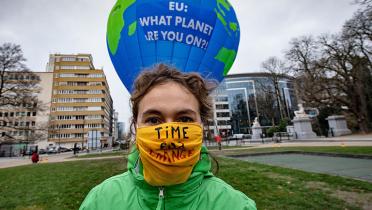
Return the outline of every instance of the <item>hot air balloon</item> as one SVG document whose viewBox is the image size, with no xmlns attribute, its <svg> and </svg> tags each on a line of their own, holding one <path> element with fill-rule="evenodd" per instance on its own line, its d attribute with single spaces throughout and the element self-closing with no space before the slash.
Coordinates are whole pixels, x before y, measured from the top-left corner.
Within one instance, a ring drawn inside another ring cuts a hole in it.
<svg viewBox="0 0 372 210">
<path fill-rule="evenodd" d="M 171 1 L 165 0 L 117 0 L 109 16 L 107 28 L 107 40 L 108 51 L 114 66 L 120 78 L 130 93 L 134 81 L 143 69 L 158 63 L 165 63 L 173 66 L 184 72 L 199 72 L 204 78 L 221 81 L 230 69 L 236 57 L 240 38 L 240 30 L 236 15 L 230 3 L 226 0 L 175 0 Z"/>
</svg>

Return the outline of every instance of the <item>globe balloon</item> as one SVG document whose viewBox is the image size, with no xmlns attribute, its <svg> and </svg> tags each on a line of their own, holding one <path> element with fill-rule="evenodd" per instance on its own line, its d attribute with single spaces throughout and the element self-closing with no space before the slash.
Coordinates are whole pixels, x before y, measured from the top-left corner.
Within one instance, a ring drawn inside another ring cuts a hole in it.
<svg viewBox="0 0 372 210">
<path fill-rule="evenodd" d="M 134 81 L 143 69 L 147 68 L 159 63 L 164 63 L 175 67 L 184 72 L 199 72 L 204 78 L 221 81 L 231 68 L 236 57 L 240 38 L 240 30 L 238 21 L 232 5 L 226 0 L 118 0 L 110 12 L 107 28 L 107 40 L 108 51 L 114 66 L 120 78 L 130 93 Z"/>
</svg>

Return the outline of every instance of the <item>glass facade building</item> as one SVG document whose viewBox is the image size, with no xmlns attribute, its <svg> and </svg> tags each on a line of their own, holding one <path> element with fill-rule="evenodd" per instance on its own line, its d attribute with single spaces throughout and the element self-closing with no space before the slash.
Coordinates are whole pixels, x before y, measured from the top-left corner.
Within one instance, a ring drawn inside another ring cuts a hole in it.
<svg viewBox="0 0 372 210">
<path fill-rule="evenodd" d="M 256 117 L 258 117 L 259 121 L 262 126 L 270 126 L 279 122 L 281 116 L 293 119 L 294 112 L 297 108 L 297 101 L 294 86 L 290 77 L 281 77 L 274 81 L 269 73 L 246 73 L 246 74 L 227 75 L 225 78 L 213 92 L 214 111 L 213 122 L 210 122 L 210 128 L 213 134 L 218 134 L 227 136 L 240 133 L 251 133 L 251 127 Z M 275 81 L 277 84 L 275 89 Z"/>
</svg>

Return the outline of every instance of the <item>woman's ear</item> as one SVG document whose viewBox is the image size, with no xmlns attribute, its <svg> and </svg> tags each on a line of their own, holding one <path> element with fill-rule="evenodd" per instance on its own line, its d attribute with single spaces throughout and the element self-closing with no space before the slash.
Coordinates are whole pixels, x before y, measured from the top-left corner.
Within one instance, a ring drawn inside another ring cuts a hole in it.
<svg viewBox="0 0 372 210">
<path fill-rule="evenodd" d="M 135 136 L 136 134 L 136 133 L 138 126 L 136 125 L 138 125 L 136 121 L 132 118 L 129 129 L 130 131 L 131 136 Z"/>
</svg>

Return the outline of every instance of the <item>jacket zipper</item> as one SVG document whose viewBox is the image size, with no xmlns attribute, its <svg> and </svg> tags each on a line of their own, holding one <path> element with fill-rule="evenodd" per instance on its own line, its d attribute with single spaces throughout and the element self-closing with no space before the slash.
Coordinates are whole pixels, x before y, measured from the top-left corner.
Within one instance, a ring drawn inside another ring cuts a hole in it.
<svg viewBox="0 0 372 210">
<path fill-rule="evenodd" d="M 159 199 L 158 204 L 156 210 L 160 210 L 165 209 L 164 202 L 164 187 L 159 187 Z"/>
</svg>

